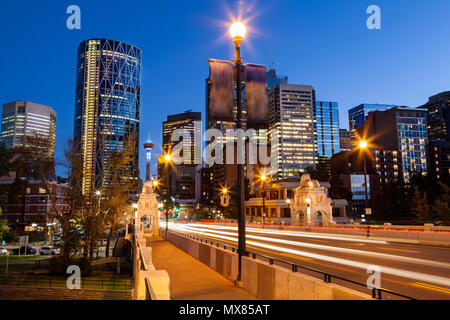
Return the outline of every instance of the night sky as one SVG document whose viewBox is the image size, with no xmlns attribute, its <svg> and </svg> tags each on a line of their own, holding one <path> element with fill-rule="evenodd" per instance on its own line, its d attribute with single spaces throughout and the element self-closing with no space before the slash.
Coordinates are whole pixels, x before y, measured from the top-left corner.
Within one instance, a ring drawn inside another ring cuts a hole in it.
<svg viewBox="0 0 450 320">
<path fill-rule="evenodd" d="M 208 75 L 208 58 L 229 59 L 234 57 L 233 44 L 227 34 L 229 22 L 240 14 L 248 22 L 249 34 L 243 43 L 242 55 L 246 61 L 268 65 L 274 64 L 278 74 L 287 74 L 292 84 L 309 84 L 315 86 L 317 99 L 339 102 L 341 127 L 348 128 L 347 110 L 361 103 L 385 103 L 416 107 L 425 103 L 430 95 L 449 90 L 450 52 L 450 18 L 450 1 L 446 0 L 369 0 L 291 0 L 227 1 L 223 0 L 123 1 L 61 1 L 34 1 L 2 1 L 0 13 L 0 104 L 20 99 L 51 106 L 57 113 L 57 134 L 56 157 L 60 160 L 68 138 L 72 136 L 75 92 L 76 52 L 80 41 L 92 38 L 107 38 L 127 42 L 140 47 L 143 51 L 141 110 L 141 143 L 146 138 L 149 130 L 159 154 L 161 145 L 162 123 L 168 114 L 184 112 L 188 109 L 205 112 L 205 93 L 204 80 Z M 373 3 L 381 7 L 382 30 L 368 30 L 366 8 Z M 74 4 L 81 8 L 81 30 L 70 30 L 66 28 L 67 7 Z M 145 155 L 141 152 L 141 177 L 145 177 Z M 64 169 L 58 168 L 58 174 L 65 176 Z M 156 174 L 156 165 L 151 170 Z"/>
</svg>

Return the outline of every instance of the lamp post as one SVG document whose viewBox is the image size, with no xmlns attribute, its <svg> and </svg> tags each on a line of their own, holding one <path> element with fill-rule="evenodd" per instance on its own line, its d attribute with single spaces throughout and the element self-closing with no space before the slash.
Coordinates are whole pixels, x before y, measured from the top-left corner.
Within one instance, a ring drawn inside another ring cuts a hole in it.
<svg viewBox="0 0 450 320">
<path fill-rule="evenodd" d="M 263 210 L 262 214 L 263 218 L 263 229 L 264 229 L 266 213 L 265 204 L 265 188 L 264 190 L 265 183 L 267 180 L 267 176 L 263 174 L 260 179 L 261 179 L 262 183 L 262 187 L 263 203 Z"/>
<path fill-rule="evenodd" d="M 243 126 L 242 115 L 241 92 L 241 69 L 242 61 L 240 53 L 240 46 L 246 34 L 246 28 L 244 24 L 240 22 L 236 22 L 231 25 L 229 32 L 235 44 L 236 52 L 235 60 L 236 68 L 236 88 L 237 110 L 237 128 L 241 130 Z M 245 229 L 244 195 L 244 184 L 243 165 L 238 163 L 237 169 L 238 171 L 237 191 L 238 213 L 238 268 L 237 281 L 241 281 L 241 274 L 242 256 L 246 256 Z"/>
<path fill-rule="evenodd" d="M 367 212 L 369 208 L 368 191 L 367 182 L 367 173 L 366 154 L 366 150 L 368 147 L 368 145 L 366 141 L 362 140 L 361 142 L 360 140 L 359 146 L 362 151 L 363 155 L 363 161 L 364 173 L 364 177 L 365 197 L 365 210 L 364 214 L 367 214 Z"/>
<path fill-rule="evenodd" d="M 166 190 L 167 188 L 166 197 L 166 229 L 165 236 L 167 240 L 168 227 L 169 213 L 169 201 L 170 197 L 169 192 L 170 189 L 169 184 L 169 165 L 171 161 L 171 157 L 168 153 L 164 158 L 165 162 L 166 176 Z"/>
</svg>

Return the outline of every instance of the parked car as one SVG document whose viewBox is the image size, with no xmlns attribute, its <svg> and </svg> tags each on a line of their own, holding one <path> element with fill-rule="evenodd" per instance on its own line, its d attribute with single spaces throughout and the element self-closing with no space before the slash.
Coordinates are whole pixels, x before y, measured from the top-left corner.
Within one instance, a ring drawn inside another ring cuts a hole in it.
<svg viewBox="0 0 450 320">
<path fill-rule="evenodd" d="M 40 248 L 39 253 L 41 255 L 58 255 L 60 252 L 60 250 L 61 249 L 50 246 L 44 246 Z"/>
<path fill-rule="evenodd" d="M 20 254 L 23 255 L 33 255 L 37 253 L 37 250 L 34 248 L 30 246 L 20 246 L 22 247 L 13 249 L 12 252 L 13 255 L 19 255 L 19 250 L 20 248 Z"/>
<path fill-rule="evenodd" d="M 6 255 L 8 252 L 8 250 L 4 248 L 1 248 L 0 246 L 0 255 Z"/>
<path fill-rule="evenodd" d="M 97 245 L 100 246 L 106 246 L 107 242 L 107 239 L 101 239 L 100 241 L 99 239 Z"/>
</svg>

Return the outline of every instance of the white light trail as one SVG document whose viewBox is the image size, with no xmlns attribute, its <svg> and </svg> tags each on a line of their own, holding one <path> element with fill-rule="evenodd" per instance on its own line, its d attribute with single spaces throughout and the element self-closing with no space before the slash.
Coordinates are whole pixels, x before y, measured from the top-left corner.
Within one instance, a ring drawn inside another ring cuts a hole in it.
<svg viewBox="0 0 450 320">
<path fill-rule="evenodd" d="M 387 241 L 377 240 L 373 240 L 354 238 L 350 238 L 345 235 L 334 236 L 315 233 L 296 231 L 289 231 L 267 230 L 252 228 L 246 228 L 246 231 L 266 234 L 285 235 L 299 237 L 312 238 L 332 240 L 339 240 L 344 241 L 364 243 L 381 244 L 387 244 Z M 192 226 L 215 229 L 220 229 L 237 230 L 237 227 L 215 225 L 211 226 L 198 224 L 189 224 Z"/>
<path fill-rule="evenodd" d="M 288 248 L 282 247 L 251 241 L 247 241 L 247 243 L 254 246 L 293 254 L 334 263 L 359 268 L 365 270 L 374 264 L 368 264 L 352 260 L 332 257 Z M 450 286 L 450 279 L 448 278 L 415 272 L 394 268 L 383 266 L 379 266 L 382 273 L 389 274 L 405 278 L 434 283 L 440 285 Z M 177 225 L 172 224 L 170 229 L 187 232 L 194 232 L 189 230 L 190 228 L 185 226 L 181 227 Z M 212 235 L 221 239 L 236 242 L 238 237 L 233 237 L 217 235 Z M 211 236 L 211 233 L 200 231 L 194 231 L 195 233 L 207 236 Z"/>
<path fill-rule="evenodd" d="M 344 248 L 339 247 L 315 244 L 308 243 L 274 238 L 251 235 L 247 234 L 246 237 L 247 239 L 251 239 L 264 241 L 302 247 L 345 253 L 365 256 L 369 256 L 377 258 L 387 259 L 400 261 L 422 265 L 426 265 L 448 269 L 450 269 L 450 264 L 448 263 L 428 260 L 395 255 L 368 251 Z M 208 230 L 213 237 L 216 234 L 231 235 L 232 237 L 236 233 L 212 230 Z M 186 225 L 186 230 L 191 230 L 194 232 L 196 232 L 203 229 L 187 226 Z"/>
</svg>

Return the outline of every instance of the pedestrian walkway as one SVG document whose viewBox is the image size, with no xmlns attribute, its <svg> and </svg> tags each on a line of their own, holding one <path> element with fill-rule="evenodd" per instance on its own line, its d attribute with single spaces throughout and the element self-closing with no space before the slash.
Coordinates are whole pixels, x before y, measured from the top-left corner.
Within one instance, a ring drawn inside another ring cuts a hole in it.
<svg viewBox="0 0 450 320">
<path fill-rule="evenodd" d="M 170 287 L 171 299 L 176 300 L 257 300 L 254 296 L 242 289 L 234 286 L 232 282 L 172 244 L 160 238 L 156 239 L 147 239 L 147 246 L 152 246 L 152 260 L 153 264 L 157 270 L 166 270 L 170 278 Z"/>
</svg>

